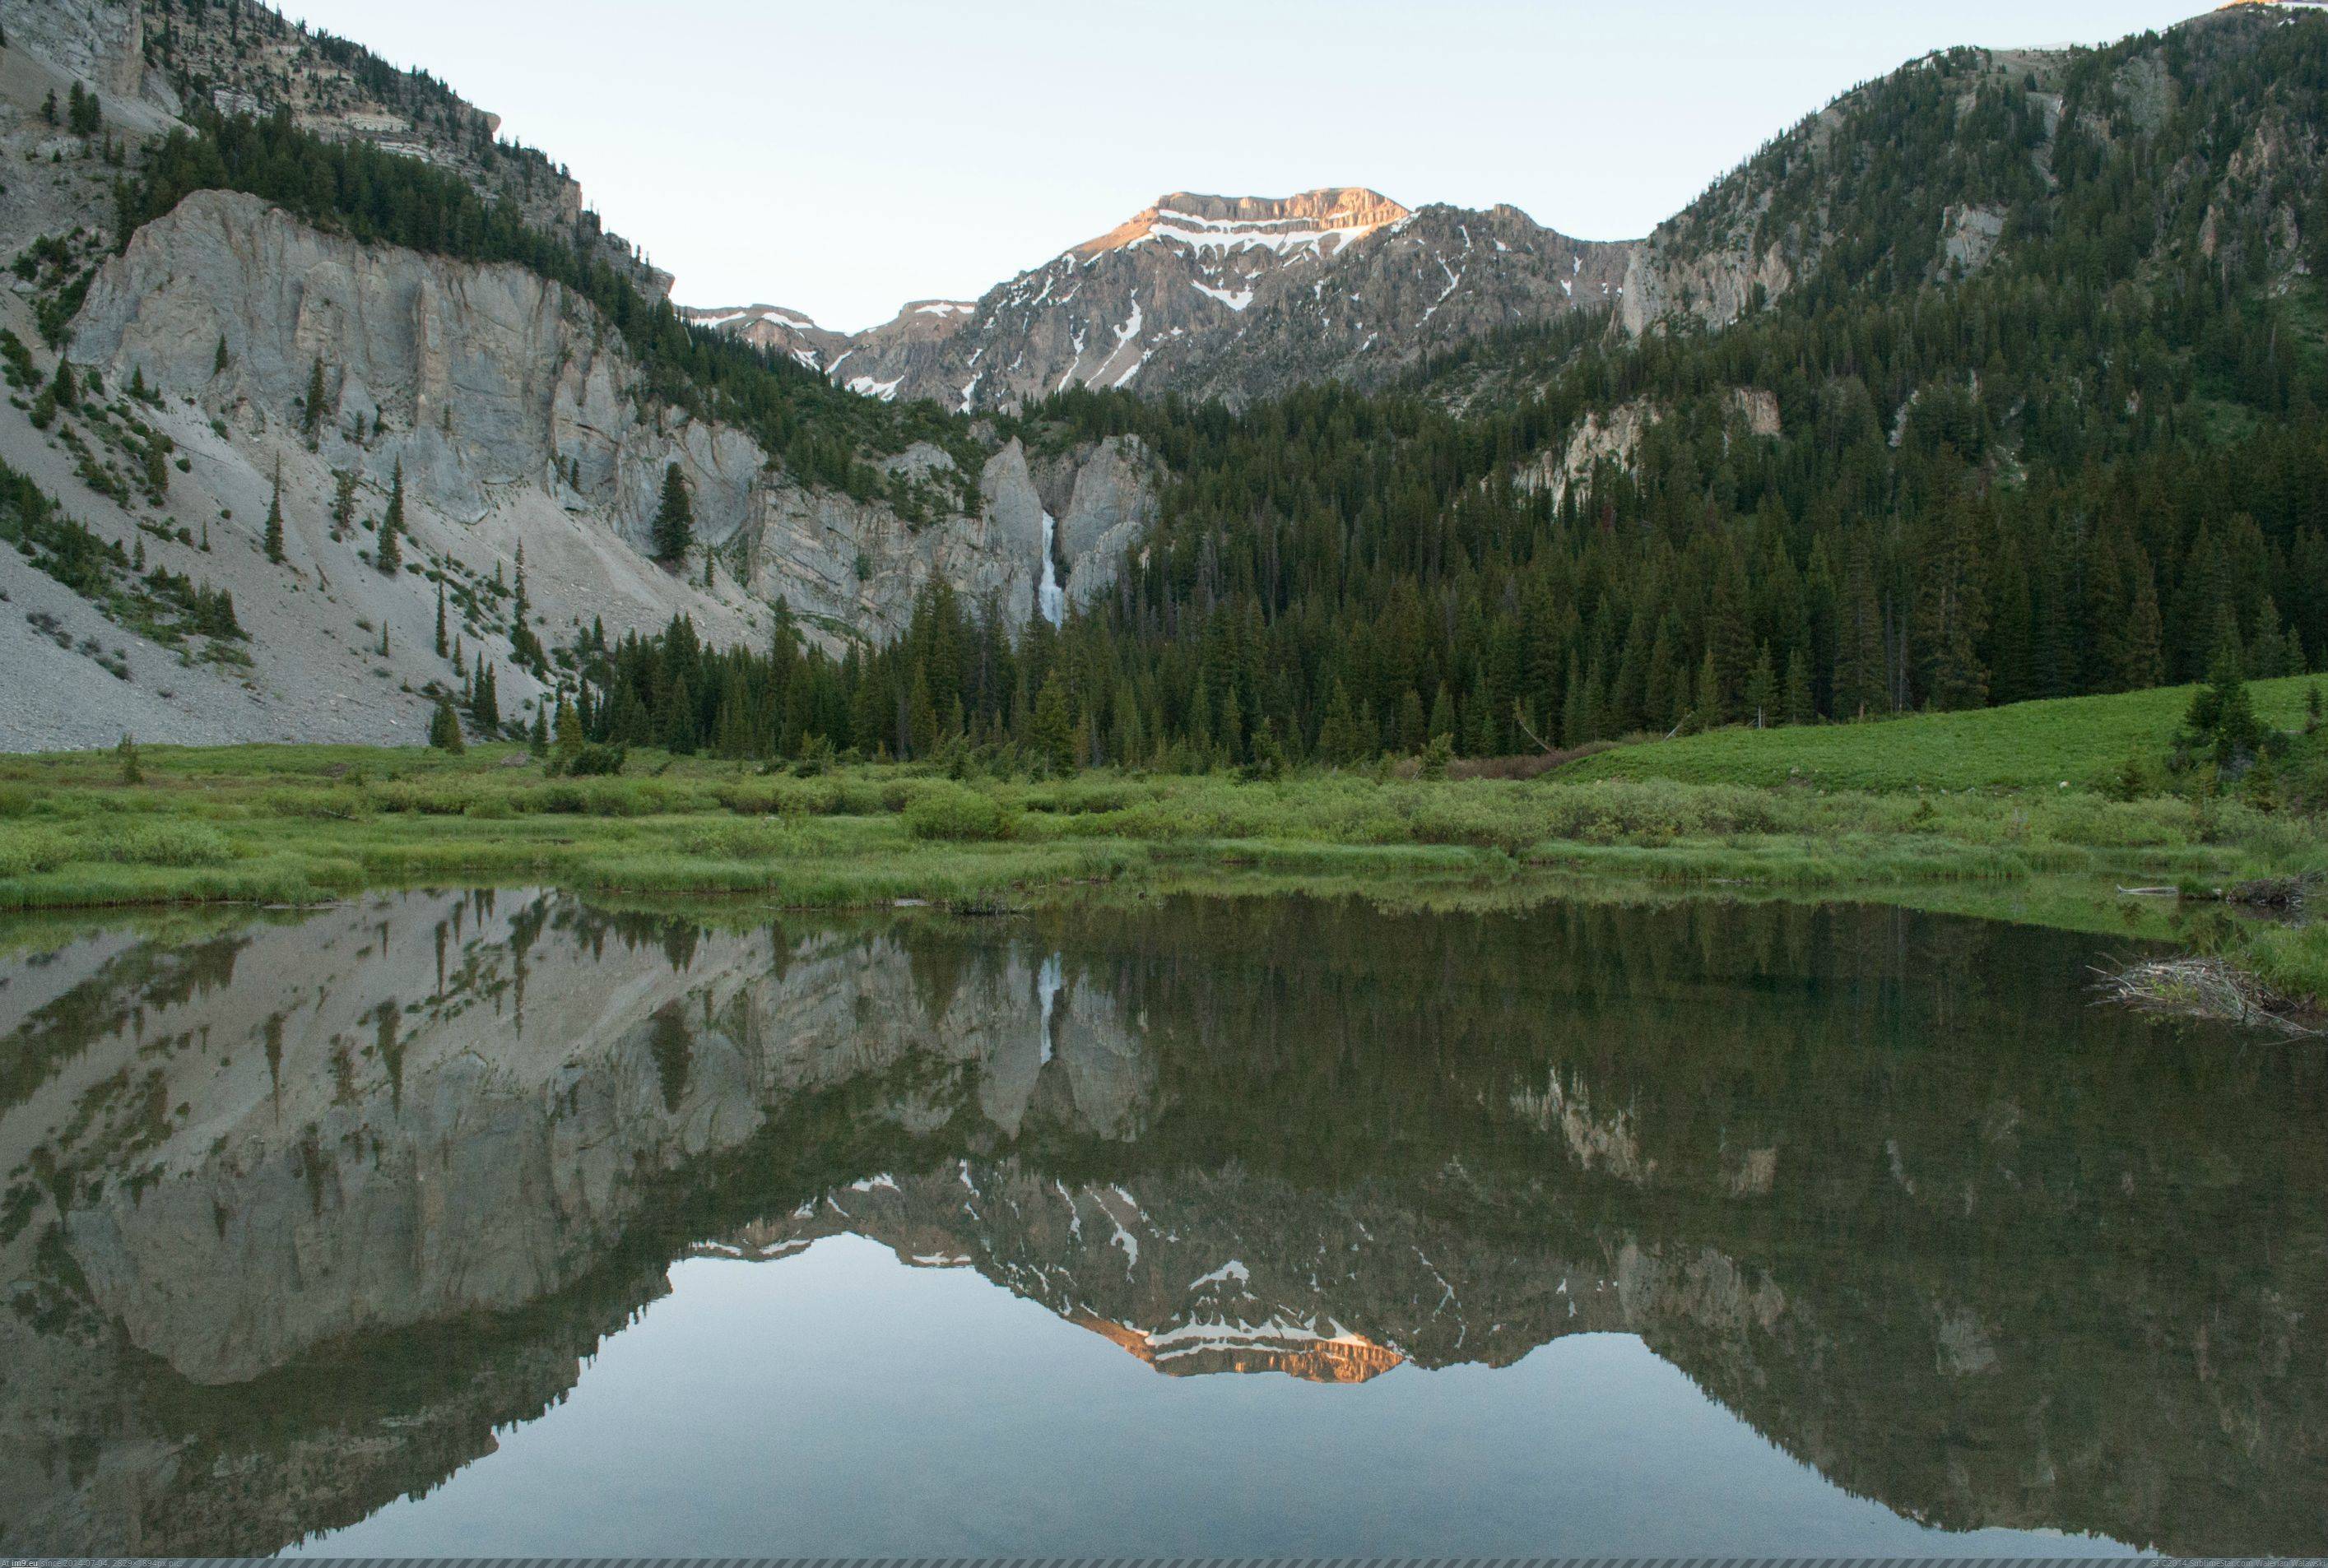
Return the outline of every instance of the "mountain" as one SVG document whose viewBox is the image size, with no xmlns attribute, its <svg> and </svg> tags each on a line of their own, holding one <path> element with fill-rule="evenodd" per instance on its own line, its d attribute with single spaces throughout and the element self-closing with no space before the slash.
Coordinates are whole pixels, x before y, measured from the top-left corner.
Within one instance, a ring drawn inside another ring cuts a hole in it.
<svg viewBox="0 0 2328 1568">
<path fill-rule="evenodd" d="M 562 167 L 496 138 L 497 122 L 434 81 L 255 5 L 182 7 L 121 0 L 0 2 L 0 142 L 12 165 L 47 168 L 0 191 L 0 253 L 17 258 L 0 307 L 12 403 L 0 410 L 0 535 L 18 547 L 0 554 L 0 662 L 12 678 L 0 742 L 14 749 L 108 743 L 127 730 L 149 740 L 417 739 L 438 693 L 494 674 L 502 718 L 519 718 L 573 676 L 577 638 L 654 630 L 682 614 L 714 645 L 765 642 L 780 603 L 810 645 L 837 651 L 894 638 L 933 583 L 1030 620 L 1047 572 L 1079 603 L 1099 591 L 1156 508 L 1156 465 L 1135 440 L 1045 446 L 839 390 L 793 364 L 684 329 L 664 303 L 670 279 L 601 228 Z M 649 560 L 651 523 L 668 471 L 690 491 L 696 542 L 681 562 Z M 99 128 L 78 135 L 47 108 L 91 89 Z M 376 532 L 400 495 L 403 559 L 383 572 Z M 280 508 L 283 559 L 268 555 L 268 514 Z"/>
<path fill-rule="evenodd" d="M 2250 677 L 2303 675 L 2328 656 L 2328 14 L 2246 5 L 2094 51 L 1944 51 L 1854 90 L 1773 141 L 1635 252 L 1616 321 L 1582 314 L 1475 336 L 1381 390 L 1311 385 L 1225 417 L 1217 408 L 1077 388 L 1037 406 L 1084 438 L 1137 434 L 1177 478 L 1158 525 L 1075 642 L 1083 671 L 1068 711 L 1093 736 L 1086 758 L 1176 766 L 1359 762 L 1432 747 L 1478 758 L 1742 723 L 1818 723 L 2200 681 L 2230 661 Z M 935 682 L 930 700 L 990 731 L 1008 712 L 992 695 Z M 924 672 L 909 650 L 861 672 L 880 691 L 912 691 Z"/>
<path fill-rule="evenodd" d="M 1398 914 L 1354 900 L 1187 900 L 1079 906 L 1031 921 L 960 920 L 916 910 L 713 922 L 507 891 L 399 892 L 296 918 L 199 910 L 151 935 L 54 926 L 14 961 L 0 989 L 0 1164 L 43 1175 L 10 1187 L 0 1234 L 13 1309 L 0 1317 L 0 1550 L 258 1555 L 428 1489 L 557 1404 L 689 1255 L 784 1262 L 824 1237 L 852 1234 L 1043 1307 L 1166 1374 L 1365 1380 L 1397 1364 L 1488 1373 L 1578 1332 L 1633 1334 L 1764 1437 L 1837 1485 L 1928 1525 L 2083 1530 L 2191 1555 L 2299 1554 L 2318 1536 L 2328 1436 L 2328 1352 L 2305 1316 L 2323 1288 L 2322 1073 L 2302 1055 L 2249 1049 L 2228 1029 L 2130 1020 L 2060 983 L 2091 959 L 2090 938 L 1840 907 L 1692 901 Z M 1763 989 L 1755 1009 L 1721 1005 L 1749 976 Z"/>
<path fill-rule="evenodd" d="M 2094 51 L 1944 51 L 1854 90 L 1783 134 L 1637 245 L 1572 242 L 1513 211 L 1405 207 L 1358 188 L 1269 201 L 1177 194 L 974 301 L 929 300 L 854 338 L 768 305 L 684 316 L 637 249 L 604 234 L 565 172 L 437 83 L 251 6 L 0 0 L 0 154 L 45 173 L 0 190 L 8 406 L 0 408 L 1 658 L 18 679 L 0 743 L 408 737 L 488 670 L 510 700 L 480 709 L 484 731 L 580 686 L 596 731 L 615 736 L 615 644 L 687 617 L 677 648 L 762 646 L 787 622 L 815 658 L 816 711 L 750 743 L 915 751 L 959 705 L 965 731 L 1019 749 L 1054 668 L 1082 760 L 1260 764 L 1418 751 L 1438 735 L 1467 755 L 1733 722 L 1804 721 L 2118 689 L 2201 675 L 2229 648 L 2253 674 L 2301 672 L 2328 650 L 2328 515 L 2307 477 L 2326 461 L 2328 17 L 2248 5 Z M 701 744 L 718 707 L 694 681 L 695 714 L 656 714 L 649 681 L 620 737 Z M 672 473 L 695 514 L 690 547 L 654 562 L 652 518 Z M 964 635 L 1027 644 L 1014 680 L 941 655 Z M 388 572 L 375 544 L 402 481 L 406 548 Z M 45 107 L 92 89 L 100 124 L 77 133 Z M 1069 658 L 1023 634 L 1038 614 L 1060 626 Z M 926 686 L 932 723 L 896 723 Z"/>
<path fill-rule="evenodd" d="M 872 397 L 929 399 L 964 413 L 1017 406 L 1069 387 L 1176 392 L 1244 406 L 1306 382 L 1331 379 L 1376 386 L 1413 369 L 1428 356 L 1490 329 L 1536 323 L 1616 301 L 1635 247 L 1571 240 L 1505 205 L 1483 212 L 1440 205 L 1412 210 L 1371 190 L 1335 188 L 1280 199 L 1170 193 L 1117 227 L 967 302 L 915 301 L 890 322 L 845 338 L 773 306 L 686 310 L 688 320 L 737 332 Z"/>
</svg>

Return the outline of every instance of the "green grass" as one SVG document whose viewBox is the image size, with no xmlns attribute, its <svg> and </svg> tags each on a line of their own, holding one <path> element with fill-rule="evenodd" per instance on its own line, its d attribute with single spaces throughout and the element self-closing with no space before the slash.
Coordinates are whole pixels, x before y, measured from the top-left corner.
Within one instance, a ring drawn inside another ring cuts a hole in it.
<svg viewBox="0 0 2328 1568">
<path fill-rule="evenodd" d="M 1731 729 L 1661 742 L 1627 745 L 1582 760 L 1562 771 L 1574 779 L 1660 779 L 1772 787 L 1802 782 L 1819 789 L 1886 791 L 2097 788 L 2133 757 L 2161 758 L 2189 706 L 2194 687 L 2184 686 L 2110 695 L 2026 703 L 2000 708 L 1912 716 L 1864 723 L 1764 730 Z M 2306 691 L 2328 677 L 2299 677 L 2249 684 L 2258 716 L 2282 730 L 2301 726 Z"/>
<path fill-rule="evenodd" d="M 1101 772 L 1052 781 L 870 765 L 803 777 L 738 763 L 636 752 L 624 777 L 563 780 L 512 747 L 477 747 L 460 758 L 427 751 L 311 746 L 145 749 L 142 782 L 127 786 L 110 751 L 0 759 L 0 909 L 324 901 L 374 885 L 549 883 L 638 898 L 717 894 L 792 907 L 871 905 L 908 898 L 972 908 L 1222 878 L 1361 888 L 1399 898 L 1426 888 L 1524 901 L 1550 889 L 1619 885 L 1738 895 L 1862 899 L 2016 917 L 2082 929 L 2192 935 L 2195 902 L 2124 898 L 2120 886 L 2225 887 L 2248 879 L 2328 874 L 2328 845 L 2315 818 L 2232 799 L 2112 798 L 2094 788 L 2138 751 L 2161 751 L 2189 700 L 2187 688 L 1820 729 L 1729 732 L 1613 750 L 1533 779 L 1422 780 L 1389 766 L 1264 780 Z M 2217 919 L 2204 938 L 2287 995 L 2328 997 L 2328 944 L 2311 934 Z M 2258 684 L 2258 706 L 2274 724 L 2300 723 L 2307 679 Z"/>
</svg>

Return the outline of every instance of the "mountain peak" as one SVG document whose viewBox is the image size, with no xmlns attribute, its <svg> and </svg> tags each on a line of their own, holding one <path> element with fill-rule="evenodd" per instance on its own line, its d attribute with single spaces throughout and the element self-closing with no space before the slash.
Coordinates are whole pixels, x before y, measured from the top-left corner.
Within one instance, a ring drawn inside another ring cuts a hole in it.
<svg viewBox="0 0 2328 1568">
<path fill-rule="evenodd" d="M 1409 216 L 1409 210 L 1370 188 L 1320 188 L 1283 198 L 1229 197 L 1179 191 L 1160 196 L 1156 203 L 1107 233 L 1074 248 L 1076 255 L 1085 257 L 1161 239 L 1201 249 L 1239 250 L 1257 247 L 1282 253 L 1310 247 L 1327 255 L 1375 229 Z"/>
</svg>

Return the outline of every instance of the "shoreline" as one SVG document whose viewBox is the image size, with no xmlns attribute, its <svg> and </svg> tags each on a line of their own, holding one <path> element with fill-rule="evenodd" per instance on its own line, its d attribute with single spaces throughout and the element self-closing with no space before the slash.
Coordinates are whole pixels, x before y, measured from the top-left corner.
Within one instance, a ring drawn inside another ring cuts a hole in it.
<svg viewBox="0 0 2328 1568">
<path fill-rule="evenodd" d="M 2328 847 L 2308 824 L 2222 805 L 2205 817 L 2173 796 L 2126 802 L 2075 789 L 1902 794 L 1552 773 L 1526 780 L 1402 779 L 1395 768 L 1296 773 L 1275 780 L 1097 771 L 1050 780 L 889 763 L 780 771 L 750 763 L 652 756 L 619 778 L 559 779 L 518 746 L 477 747 L 465 754 L 341 747 L 147 748 L 133 784 L 110 751 L 0 761 L 0 914 L 305 906 L 386 887 L 550 885 L 600 898 L 745 900 L 781 910 L 877 908 L 909 901 L 986 913 L 1117 890 L 1147 893 L 1190 884 L 1326 888 L 1390 901 L 1525 902 L 1563 896 L 1734 897 L 1884 903 L 2177 944 L 2190 958 L 2220 961 L 2280 1015 L 2301 1016 L 2328 994 L 2328 929 L 2249 917 L 2243 893 L 2294 888 L 2328 870 Z"/>
</svg>

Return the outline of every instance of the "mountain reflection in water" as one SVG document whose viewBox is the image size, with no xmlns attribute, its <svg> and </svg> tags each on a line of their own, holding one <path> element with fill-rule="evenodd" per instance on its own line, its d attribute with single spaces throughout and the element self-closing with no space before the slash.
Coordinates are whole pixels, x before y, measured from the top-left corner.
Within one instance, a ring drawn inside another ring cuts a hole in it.
<svg viewBox="0 0 2328 1568">
<path fill-rule="evenodd" d="M 259 1554 L 402 1508 L 502 1446 L 570 1420 L 559 1407 L 690 1270 L 774 1268 L 839 1237 L 1036 1304 L 1167 1375 L 1258 1373 L 1341 1386 L 1356 1485 L 1363 1444 L 1438 1441 L 1387 1426 L 1430 1368 L 1514 1379 L 1533 1351 L 1577 1336 L 1629 1335 L 1826 1488 L 1920 1526 L 2060 1530 L 2183 1553 L 2305 1554 L 2328 1549 L 2328 1143 L 2321 1053 L 2089 1006 L 2091 938 L 1854 907 L 1549 905 L 1520 913 L 1424 914 L 1300 898 L 1136 901 L 977 923 L 921 910 L 749 924 L 598 910 L 562 893 L 406 893 L 280 920 L 177 917 L 151 929 L 0 928 L 0 1553 Z M 1010 1523 L 898 1538 L 914 1549 L 1042 1549 L 1065 1537 Z M 1098 1372 L 1048 1338 L 1020 1386 L 1070 1404 Z M 1449 1467 L 1494 1382 L 1437 1386 Z M 1258 1537 L 1186 1535 L 1210 1499 L 1182 1497 L 1173 1542 L 1234 1554 Z M 1458 1537 L 1478 1505 L 1451 1497 L 1450 1550 L 1515 1545 Z M 1233 1377 L 1182 1385 L 1227 1421 Z M 1031 1324 L 958 1336 L 961 1357 Z M 1620 1530 L 1579 1548 L 1637 1547 Z"/>
</svg>

